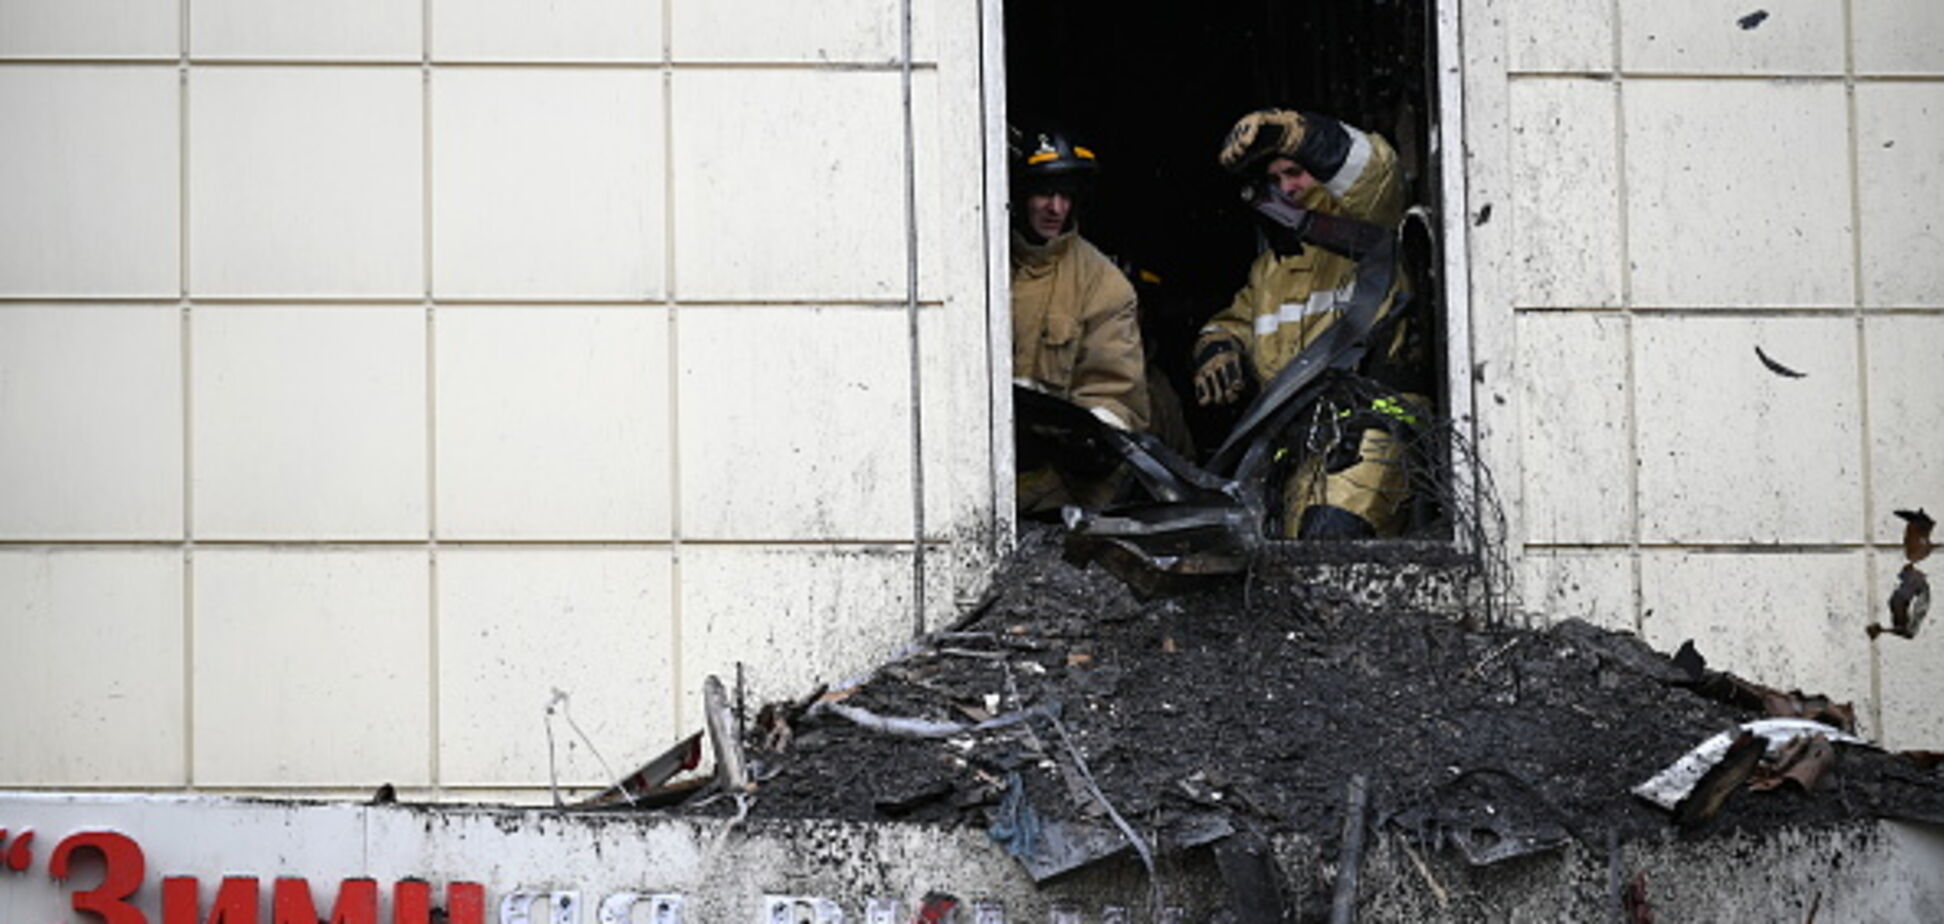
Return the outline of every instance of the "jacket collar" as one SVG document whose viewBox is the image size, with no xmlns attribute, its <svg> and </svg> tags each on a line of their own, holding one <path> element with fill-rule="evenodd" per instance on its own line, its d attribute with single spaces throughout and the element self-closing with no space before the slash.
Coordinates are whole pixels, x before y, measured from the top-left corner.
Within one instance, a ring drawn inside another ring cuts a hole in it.
<svg viewBox="0 0 1944 924">
<path fill-rule="evenodd" d="M 1031 275 L 1039 275 L 1048 270 L 1072 245 L 1077 236 L 1077 229 L 1070 229 L 1041 244 L 1034 244 L 1016 229 L 1011 234 L 1011 260 L 1015 268 L 1026 272 Z"/>
</svg>

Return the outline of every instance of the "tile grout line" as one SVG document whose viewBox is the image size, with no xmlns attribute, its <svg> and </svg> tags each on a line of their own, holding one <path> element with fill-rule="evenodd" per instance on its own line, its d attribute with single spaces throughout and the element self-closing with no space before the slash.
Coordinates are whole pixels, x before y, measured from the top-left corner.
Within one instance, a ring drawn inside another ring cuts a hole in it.
<svg viewBox="0 0 1944 924">
<path fill-rule="evenodd" d="M 1613 95 L 1617 242 L 1619 250 L 1620 315 L 1623 326 L 1625 426 L 1628 451 L 1627 492 L 1628 557 L 1633 623 L 1636 636 L 1646 638 L 1644 565 L 1641 537 L 1639 400 L 1636 355 L 1638 317 L 1634 300 L 1627 173 L 1626 116 L 1626 78 L 1624 68 L 1624 21 L 1621 0 L 1612 0 L 1610 40 Z"/>
<path fill-rule="evenodd" d="M 666 432 L 668 450 L 667 497 L 669 523 L 668 642 L 671 719 L 676 730 L 685 728 L 684 670 L 682 654 L 685 635 L 683 600 L 683 551 L 684 536 L 680 439 L 681 407 L 680 347 L 680 305 L 677 299 L 674 150 L 673 126 L 674 84 L 671 0 L 662 0 L 659 8 L 661 19 L 661 145 L 663 184 L 663 268 L 662 293 L 666 328 L 664 345 Z"/>
<path fill-rule="evenodd" d="M 180 392 L 182 455 L 182 540 L 180 548 L 182 567 L 182 748 L 184 789 L 196 790 L 195 759 L 195 568 L 193 410 L 192 386 L 193 378 L 193 315 L 190 280 L 190 164 L 189 147 L 190 125 L 190 0 L 180 0 L 178 23 L 178 203 L 179 386 Z"/>
<path fill-rule="evenodd" d="M 424 317 L 426 546 L 427 652 L 427 760 L 428 782 L 434 793 L 443 793 L 442 743 L 441 600 L 439 580 L 441 566 L 438 499 L 437 378 L 437 337 L 433 247 L 433 133 L 432 0 L 423 0 L 421 7 L 421 249 Z"/>
<path fill-rule="evenodd" d="M 439 307 L 503 307 L 512 308 L 566 306 L 573 307 L 626 309 L 674 304 L 695 308 L 758 307 L 818 309 L 837 308 L 871 311 L 904 311 L 909 305 L 904 299 L 803 298 L 699 299 L 675 301 L 665 297 L 619 298 L 577 295 L 489 298 L 463 295 L 431 299 Z M 375 306 L 424 305 L 424 295 L 226 295 L 204 294 L 196 300 L 205 305 L 274 306 L 320 307 L 325 306 Z M 87 295 L 50 293 L 30 295 L 0 294 L 0 310 L 12 305 L 73 304 L 79 305 L 173 303 L 179 299 L 168 296 Z M 1902 310 L 1925 313 L 1944 313 L 1944 306 L 1919 306 Z M 922 307 L 944 307 L 942 298 L 919 299 Z M 1849 310 L 1845 307 L 1790 309 L 1804 312 Z"/>
<path fill-rule="evenodd" d="M 1852 288 L 1857 381 L 1862 532 L 1866 619 L 1879 613 L 1875 535 L 1874 461 L 1868 343 L 1869 328 L 1863 279 L 1860 129 L 1858 119 L 1853 0 L 1843 0 L 1843 12 L 1845 113 L 1849 188 Z M 1878 740 L 1883 738 L 1882 649 L 1877 638 L 1869 639 L 1869 685 L 1871 726 Z"/>
</svg>

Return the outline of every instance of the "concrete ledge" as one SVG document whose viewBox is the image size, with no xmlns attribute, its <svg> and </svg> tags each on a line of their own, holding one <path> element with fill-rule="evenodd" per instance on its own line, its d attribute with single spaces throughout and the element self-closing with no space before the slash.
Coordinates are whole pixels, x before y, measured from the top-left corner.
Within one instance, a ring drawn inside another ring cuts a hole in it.
<svg viewBox="0 0 1944 924">
<path fill-rule="evenodd" d="M 754 924 L 833 924 L 846 919 L 885 924 L 908 921 L 927 892 L 946 891 L 965 901 L 962 921 L 1126 922 L 1151 920 L 1148 883 L 1133 860 L 1110 861 L 1038 889 L 982 832 L 901 825 L 805 821 L 728 822 L 619 813 L 586 814 L 476 807 L 424 807 L 240 801 L 186 797 L 0 793 L 0 821 L 10 849 L 32 830 L 24 871 L 0 875 L 0 921 L 47 921 L 72 919 L 72 895 L 100 883 L 101 853 L 69 850 L 76 865 L 66 884 L 50 878 L 50 859 L 63 841 L 82 833 L 123 837 L 140 851 L 145 872 L 130 902 L 150 922 L 160 922 L 161 879 L 194 876 L 205 921 L 224 878 L 254 877 L 266 910 L 276 880 L 300 878 L 325 918 L 347 880 L 376 879 L 380 921 L 389 921 L 399 882 L 428 881 L 435 906 L 449 901 L 449 883 L 477 883 L 486 922 L 750 922 Z M 1611 861 L 1606 850 L 1577 848 L 1476 870 L 1440 856 L 1426 857 L 1423 871 L 1393 835 L 1373 839 L 1361 875 L 1360 921 L 1600 921 L 1613 919 L 1613 884 L 1644 872 L 1648 898 L 1663 921 L 1800 921 L 1813 906 L 1824 921 L 1944 921 L 1944 833 L 1893 823 L 1862 822 L 1848 827 L 1695 841 L 1624 844 Z M 1289 839 L 1275 845 L 1301 920 L 1326 914 L 1336 846 Z M 1170 861 L 1161 872 L 1165 904 L 1184 921 L 1205 921 L 1223 904 L 1220 879 L 1207 855 Z"/>
</svg>

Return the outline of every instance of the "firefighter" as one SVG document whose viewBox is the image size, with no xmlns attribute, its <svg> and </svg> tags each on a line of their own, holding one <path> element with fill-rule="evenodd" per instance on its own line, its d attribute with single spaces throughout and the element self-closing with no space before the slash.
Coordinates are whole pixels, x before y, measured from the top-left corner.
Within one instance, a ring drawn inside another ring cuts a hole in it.
<svg viewBox="0 0 1944 924">
<path fill-rule="evenodd" d="M 1059 130 L 1044 130 L 1017 135 L 1012 152 L 1012 232 L 1011 236 L 1013 359 L 1014 383 L 1070 400 L 1114 428 L 1143 432 L 1149 424 L 1149 405 L 1134 288 L 1113 262 L 1077 232 L 1078 216 L 1099 170 L 1095 154 Z M 1097 508 L 1112 498 L 1117 479 L 1097 479 L 1086 485 L 1039 464 L 1022 449 L 1017 501 L 1022 512 L 1046 512 L 1069 502 Z"/>
<path fill-rule="evenodd" d="M 1247 183 L 1246 195 L 1267 215 L 1280 205 L 1284 215 L 1342 216 L 1392 233 L 1403 217 L 1406 201 L 1395 151 L 1384 138 L 1319 114 L 1269 108 L 1247 114 L 1233 126 L 1219 154 L 1219 163 Z M 1201 406 L 1233 404 L 1247 391 L 1250 380 L 1268 382 L 1336 322 L 1354 290 L 1357 261 L 1324 247 L 1298 244 L 1266 246 L 1251 266 L 1246 286 L 1204 326 L 1194 346 L 1195 396 Z M 1383 418 L 1409 423 L 1416 421 L 1410 404 L 1388 397 L 1364 407 L 1331 409 L 1324 421 L 1331 439 L 1351 442 L 1332 452 L 1311 451 L 1284 482 L 1281 519 L 1284 535 L 1313 539 L 1358 538 L 1395 534 L 1401 525 L 1409 488 L 1402 441 Z M 1397 305 L 1405 274 L 1397 272 L 1378 312 L 1379 319 Z M 1401 328 L 1386 350 L 1395 350 L 1403 341 Z M 1291 229 L 1271 226 L 1269 240 Z M 1303 439 L 1317 449 L 1317 433 Z"/>
</svg>

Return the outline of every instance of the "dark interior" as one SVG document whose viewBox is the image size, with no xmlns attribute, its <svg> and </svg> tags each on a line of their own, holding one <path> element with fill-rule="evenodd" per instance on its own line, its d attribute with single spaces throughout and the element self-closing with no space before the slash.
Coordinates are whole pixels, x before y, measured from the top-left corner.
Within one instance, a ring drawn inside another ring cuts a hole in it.
<svg viewBox="0 0 1944 924">
<path fill-rule="evenodd" d="M 1235 181 L 1216 164 L 1216 154 L 1232 122 L 1252 109 L 1274 106 L 1324 112 L 1389 138 L 1401 155 L 1414 201 L 1437 211 L 1436 168 L 1426 144 L 1435 121 L 1435 35 L 1429 0 L 1252 0 L 1248 2 L 1128 3 L 1111 0 L 1014 0 L 1004 6 L 1009 119 L 1014 126 L 1058 125 L 1097 153 L 1102 169 L 1096 193 L 1081 209 L 1082 233 L 1109 254 L 1135 268 L 1150 355 L 1182 394 L 1192 396 L 1187 357 L 1200 324 L 1231 300 L 1256 252 L 1256 233 Z M 1407 240 L 1421 300 L 1437 333 L 1438 291 L 1429 239 Z M 1198 446 L 1218 440 L 1228 421 L 1189 407 Z M 1427 371 L 1429 382 L 1445 381 L 1440 369 Z"/>
</svg>

